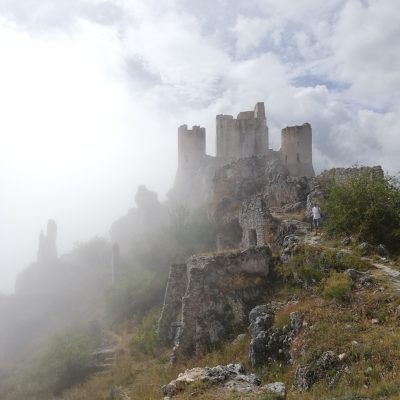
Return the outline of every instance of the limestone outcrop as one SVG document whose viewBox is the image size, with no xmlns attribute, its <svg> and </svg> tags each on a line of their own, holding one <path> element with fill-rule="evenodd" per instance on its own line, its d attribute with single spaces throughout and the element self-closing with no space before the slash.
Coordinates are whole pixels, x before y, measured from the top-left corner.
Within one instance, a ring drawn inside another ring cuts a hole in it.
<svg viewBox="0 0 400 400">
<path fill-rule="evenodd" d="M 249 329 L 252 339 L 250 344 L 249 355 L 250 360 L 253 367 L 259 367 L 274 361 L 278 361 L 287 363 L 291 360 L 290 349 L 293 338 L 297 335 L 302 328 L 303 324 L 303 315 L 296 312 L 290 313 L 290 322 L 282 327 L 273 327 L 275 316 L 275 307 L 272 305 L 262 305 L 253 309 L 249 315 L 250 325 Z"/>
<path fill-rule="evenodd" d="M 136 208 L 132 208 L 127 214 L 113 223 L 110 229 L 110 234 L 113 244 L 117 244 L 121 252 L 123 253 L 131 249 L 135 242 L 145 234 L 150 234 L 158 231 L 168 218 L 168 213 L 166 207 L 159 202 L 157 194 L 143 186 L 139 186 L 135 196 Z"/>
<path fill-rule="evenodd" d="M 241 251 L 213 255 L 197 256 L 191 257 L 186 264 L 172 265 L 165 295 L 164 304 L 158 328 L 159 336 L 163 342 L 174 345 L 171 361 L 182 358 L 204 353 L 213 349 L 224 340 L 237 328 L 242 327 L 247 321 L 248 312 L 257 302 L 265 289 L 271 261 L 271 253 L 268 247 L 259 247 Z"/>
<path fill-rule="evenodd" d="M 195 368 L 186 370 L 179 374 L 178 378 L 163 386 L 161 389 L 164 395 L 164 399 L 170 399 L 174 396 L 185 390 L 188 385 L 195 383 L 200 383 L 209 384 L 219 388 L 220 392 L 226 392 L 228 391 L 241 393 L 241 399 L 252 399 L 254 394 L 260 394 L 265 395 L 269 398 L 274 399 L 286 399 L 286 394 L 287 390 L 285 384 L 281 382 L 276 382 L 261 386 L 261 379 L 256 375 L 247 373 L 241 364 L 229 364 L 227 365 L 219 365 L 215 367 Z"/>
<path fill-rule="evenodd" d="M 48 220 L 46 234 L 41 230 L 39 238 L 39 243 L 37 257 L 37 264 L 46 266 L 55 263 L 58 259 L 58 255 L 56 243 L 57 235 L 57 226 L 54 220 Z"/>
<path fill-rule="evenodd" d="M 292 177 L 287 169 L 280 160 L 269 161 L 267 157 L 250 157 L 252 158 L 242 159 L 227 165 L 217 170 L 213 180 L 213 206 L 217 220 L 228 221 L 236 216 L 244 200 L 248 200 L 251 196 L 261 195 L 267 207 L 281 206 L 305 201 L 310 190 L 309 179 L 305 177 Z"/>
</svg>

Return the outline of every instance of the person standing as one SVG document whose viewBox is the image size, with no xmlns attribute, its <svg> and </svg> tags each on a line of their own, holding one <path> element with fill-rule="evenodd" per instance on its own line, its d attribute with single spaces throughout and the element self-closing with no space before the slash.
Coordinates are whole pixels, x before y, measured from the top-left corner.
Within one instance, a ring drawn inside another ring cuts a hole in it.
<svg viewBox="0 0 400 400">
<path fill-rule="evenodd" d="M 315 204 L 314 202 L 312 210 L 313 218 L 313 227 L 315 230 L 315 234 L 318 234 L 320 228 L 321 218 L 321 211 L 319 206 L 316 202 Z"/>
</svg>

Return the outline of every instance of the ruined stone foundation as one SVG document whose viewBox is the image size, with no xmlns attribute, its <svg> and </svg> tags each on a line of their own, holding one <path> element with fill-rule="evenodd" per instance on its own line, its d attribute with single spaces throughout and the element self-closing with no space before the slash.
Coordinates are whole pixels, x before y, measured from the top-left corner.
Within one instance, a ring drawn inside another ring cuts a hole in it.
<svg viewBox="0 0 400 400">
<path fill-rule="evenodd" d="M 271 253 L 268 247 L 258 247 L 239 252 L 228 253 L 209 256 L 192 256 L 186 264 L 172 265 L 166 291 L 163 309 L 159 323 L 159 336 L 164 342 L 174 346 L 172 357 L 172 361 L 183 358 L 208 352 L 212 350 L 231 333 L 238 327 L 247 322 L 247 316 L 250 309 L 260 298 L 266 286 L 271 260 Z"/>
</svg>

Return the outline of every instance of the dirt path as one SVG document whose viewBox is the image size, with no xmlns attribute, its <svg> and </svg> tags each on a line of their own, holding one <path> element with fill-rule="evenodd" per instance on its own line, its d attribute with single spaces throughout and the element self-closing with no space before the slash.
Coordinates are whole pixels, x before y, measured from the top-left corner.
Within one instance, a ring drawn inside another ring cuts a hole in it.
<svg viewBox="0 0 400 400">
<path fill-rule="evenodd" d="M 363 260 L 367 261 L 378 270 L 379 270 L 380 274 L 379 275 L 386 278 L 391 287 L 400 293 L 400 271 L 392 267 L 386 263 L 380 263 L 368 257 L 362 257 Z M 341 249 L 331 247 L 321 244 L 321 235 L 316 235 L 312 232 L 308 232 L 303 238 L 304 243 L 313 246 L 321 246 L 324 248 L 336 251 L 340 250 L 351 253 L 351 250 L 343 248 Z"/>
</svg>

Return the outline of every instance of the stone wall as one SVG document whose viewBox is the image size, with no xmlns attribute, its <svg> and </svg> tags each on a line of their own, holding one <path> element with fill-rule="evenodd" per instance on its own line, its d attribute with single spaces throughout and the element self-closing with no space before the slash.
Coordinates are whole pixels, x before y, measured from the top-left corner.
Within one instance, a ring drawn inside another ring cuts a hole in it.
<svg viewBox="0 0 400 400">
<path fill-rule="evenodd" d="M 305 123 L 304 125 L 298 126 L 287 127 L 282 130 L 281 141 L 281 154 L 282 160 L 292 176 L 302 176 L 313 177 L 315 174 L 312 162 L 312 131 L 310 123 Z"/>
<path fill-rule="evenodd" d="M 186 264 L 172 266 L 165 296 L 164 304 L 159 324 L 159 335 L 162 341 L 174 346 L 172 361 L 183 358 L 204 353 L 213 349 L 238 327 L 246 323 L 249 310 L 256 304 L 265 289 L 271 261 L 271 252 L 266 246 L 247 250 L 209 256 L 192 256 Z"/>
<path fill-rule="evenodd" d="M 216 150 L 218 161 L 222 164 L 228 163 L 235 160 L 255 156 L 264 156 L 268 149 L 268 131 L 264 103 L 257 103 L 253 112 L 249 111 L 239 113 L 236 119 L 229 115 L 217 115 L 216 120 L 216 128 L 217 148 Z"/>
<path fill-rule="evenodd" d="M 206 153 L 206 133 L 205 128 L 201 128 L 200 126 L 194 126 L 190 131 L 187 126 L 188 125 L 183 125 L 178 128 L 178 168 L 187 168 L 198 167 L 204 160 Z"/>
<path fill-rule="evenodd" d="M 353 178 L 361 175 L 365 173 L 369 174 L 373 178 L 382 178 L 384 175 L 384 173 L 381 166 L 375 166 L 371 167 L 362 167 L 340 168 L 335 168 L 323 171 L 317 178 L 317 181 L 323 184 L 335 183 L 336 184 L 343 184 Z"/>
<path fill-rule="evenodd" d="M 266 203 L 262 197 L 263 196 L 256 196 L 243 202 L 239 214 L 239 224 L 241 225 L 243 233 L 242 240 L 242 248 L 246 249 L 257 246 L 263 246 L 266 244 L 265 235 L 267 221 L 269 212 L 266 206 Z"/>
</svg>

